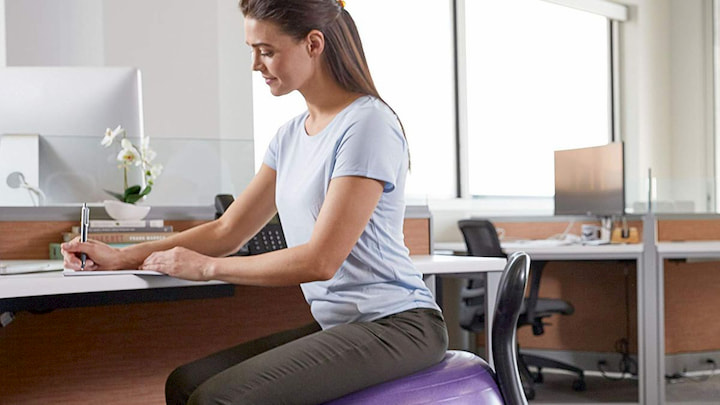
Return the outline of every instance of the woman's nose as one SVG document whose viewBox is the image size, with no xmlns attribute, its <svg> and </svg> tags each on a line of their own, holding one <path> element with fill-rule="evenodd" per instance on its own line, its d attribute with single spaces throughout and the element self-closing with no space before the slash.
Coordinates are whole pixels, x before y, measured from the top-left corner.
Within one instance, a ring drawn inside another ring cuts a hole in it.
<svg viewBox="0 0 720 405">
<path fill-rule="evenodd" d="M 252 70 L 256 71 L 260 71 L 262 67 L 262 65 L 259 60 L 259 56 L 257 52 L 253 52 L 252 55 L 251 66 Z"/>
</svg>

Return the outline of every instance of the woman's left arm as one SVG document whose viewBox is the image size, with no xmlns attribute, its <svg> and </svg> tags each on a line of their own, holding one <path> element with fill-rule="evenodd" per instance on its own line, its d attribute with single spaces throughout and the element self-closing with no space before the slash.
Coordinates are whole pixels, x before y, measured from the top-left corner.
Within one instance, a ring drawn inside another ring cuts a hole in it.
<svg viewBox="0 0 720 405">
<path fill-rule="evenodd" d="M 160 271 L 176 277 L 194 280 L 219 280 L 242 285 L 275 286 L 296 285 L 305 282 L 328 280 L 333 276 L 347 257 L 365 228 L 383 192 L 384 182 L 364 177 L 346 176 L 332 179 L 310 239 L 306 244 L 254 256 L 217 258 L 202 255 L 184 248 L 174 248 L 170 250 L 151 254 L 142 265 L 143 269 Z"/>
</svg>

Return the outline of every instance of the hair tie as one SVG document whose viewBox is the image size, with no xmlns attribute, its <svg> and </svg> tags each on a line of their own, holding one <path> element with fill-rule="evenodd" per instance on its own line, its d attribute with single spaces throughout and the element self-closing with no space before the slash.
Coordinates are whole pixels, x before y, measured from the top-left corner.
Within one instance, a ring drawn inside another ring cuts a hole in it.
<svg viewBox="0 0 720 405">
<path fill-rule="evenodd" d="M 336 0 L 339 6 L 344 9 L 346 4 L 344 0 Z"/>
</svg>

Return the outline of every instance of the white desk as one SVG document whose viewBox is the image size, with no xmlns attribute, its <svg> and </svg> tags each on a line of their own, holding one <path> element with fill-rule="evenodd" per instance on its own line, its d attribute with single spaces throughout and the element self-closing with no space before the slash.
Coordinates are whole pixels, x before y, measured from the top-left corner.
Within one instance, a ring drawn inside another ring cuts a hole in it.
<svg viewBox="0 0 720 405">
<path fill-rule="evenodd" d="M 519 245 L 515 243 L 503 245 L 503 250 L 507 253 L 518 251 L 523 251 L 529 254 L 532 262 L 536 265 L 540 262 L 555 261 L 631 260 L 636 262 L 638 305 L 637 315 L 638 321 L 638 335 L 639 403 L 644 404 L 663 403 L 654 401 L 658 394 L 658 377 L 659 373 L 656 365 L 664 360 L 664 352 L 659 352 L 654 336 L 658 332 L 655 321 L 659 315 L 655 303 L 655 296 L 657 289 L 652 277 L 655 269 L 649 269 L 644 266 L 644 257 L 645 249 L 643 244 L 573 245 L 547 246 L 540 246 L 530 243 Z M 464 243 L 435 243 L 436 251 L 442 251 L 465 252 L 466 248 Z"/>
<path fill-rule="evenodd" d="M 234 292 L 234 286 L 219 282 L 192 282 L 171 277 L 123 275 L 77 277 L 64 277 L 61 271 L 44 272 L 9 275 L 0 275 L 0 312 L 8 311 L 13 312 L 24 310 L 46 311 L 54 309 L 127 303 L 232 296 Z M 21 263 L 24 261 L 4 261 L 8 263 Z"/>
<path fill-rule="evenodd" d="M 441 255 L 410 256 L 417 269 L 422 273 L 428 286 L 435 292 L 434 276 L 447 277 L 461 277 L 465 278 L 482 274 L 486 275 L 485 317 L 486 321 L 486 330 L 491 331 L 492 321 L 500 279 L 507 260 L 503 258 L 495 258 Z M 492 352 L 492 333 L 485 333 L 486 343 L 487 361 L 491 367 L 494 367 Z"/>
<path fill-rule="evenodd" d="M 65 294 L 133 290 L 140 289 L 226 284 L 218 281 L 201 282 L 187 281 L 171 277 L 159 276 L 118 275 L 76 277 L 64 277 L 60 271 L 44 272 L 0 276 L 0 299 Z M 468 257 L 437 255 L 415 255 L 411 257 L 417 269 L 425 276 L 466 276 L 473 273 L 487 273 L 497 277 L 504 268 L 506 260 L 501 258 Z"/>
<path fill-rule="evenodd" d="M 109 304 L 121 300 L 132 293 L 148 300 L 144 292 L 170 290 L 178 292 L 163 299 L 196 298 L 183 293 L 193 291 L 182 287 L 203 287 L 195 290 L 206 290 L 210 287 L 232 292 L 233 286 L 220 282 L 192 282 L 164 276 L 112 275 L 103 276 L 64 277 L 60 271 L 28 274 L 0 276 L 0 311 L 15 311 L 30 308 L 45 310 L 58 308 Z M 424 277 L 434 293 L 434 276 L 448 277 L 469 276 L 480 274 L 487 274 L 486 318 L 491 324 L 500 277 L 507 261 L 501 258 L 464 257 L 458 256 L 419 255 L 411 256 L 414 264 Z M 487 349 L 491 348 L 491 334 L 487 333 Z M 487 360 L 492 366 L 492 356 Z M 107 297 L 114 292 L 115 298 Z"/>
<path fill-rule="evenodd" d="M 531 243 L 525 243 L 511 242 L 501 244 L 503 249 L 507 253 L 512 253 L 518 251 L 523 251 L 529 254 L 533 260 L 546 260 L 550 261 L 559 260 L 621 260 L 628 259 L 633 260 L 643 253 L 643 244 L 622 244 L 588 245 L 576 244 L 553 246 L 542 246 Z M 435 252 L 443 251 L 466 254 L 466 245 L 462 242 L 442 242 L 440 243 L 435 243 Z"/>
<path fill-rule="evenodd" d="M 219 282 L 213 282 L 201 283 L 177 279 L 172 277 L 156 276 L 117 275 L 105 276 L 69 277 L 63 276 L 61 271 L 46 272 L 0 276 L 0 299 L 43 296 L 100 292 L 133 290 L 159 288 L 182 287 L 203 285 L 224 284 Z"/>
<path fill-rule="evenodd" d="M 657 336 L 658 344 L 657 351 L 660 353 L 658 361 L 658 368 L 664 373 L 658 381 L 660 389 L 659 396 L 659 403 L 665 403 L 665 380 L 664 376 L 665 366 L 665 326 L 664 267 L 664 261 L 667 259 L 720 259 L 720 241 L 690 241 L 686 242 L 661 242 L 657 243 L 657 301 L 656 308 L 652 315 L 657 323 Z"/>
</svg>

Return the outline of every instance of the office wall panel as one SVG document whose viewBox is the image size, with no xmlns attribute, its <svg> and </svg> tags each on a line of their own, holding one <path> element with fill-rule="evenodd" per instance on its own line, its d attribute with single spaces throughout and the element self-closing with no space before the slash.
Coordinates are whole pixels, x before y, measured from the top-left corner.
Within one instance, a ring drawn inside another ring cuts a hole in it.
<svg viewBox="0 0 720 405">
<path fill-rule="evenodd" d="M 720 350 L 720 323 L 718 319 L 717 309 L 720 304 L 720 262 L 686 263 L 675 261 L 666 261 L 664 290 L 665 296 L 665 353 L 671 354 Z"/>
<path fill-rule="evenodd" d="M 164 403 L 164 383 L 170 372 L 177 366 L 239 343 L 311 322 L 312 318 L 299 288 L 279 288 L 237 287 L 234 297 L 225 298 L 56 310 L 46 314 L 20 313 L 8 327 L 0 329 L 2 348 L 0 352 L 0 402 L 10 404 L 73 404 L 140 405 Z"/>
<path fill-rule="evenodd" d="M 720 288 L 720 261 L 667 261 L 665 263 L 664 285 L 665 301 L 665 325 L 666 353 L 670 354 L 720 350 L 720 324 L 717 320 L 717 308 L 720 303 L 718 292 Z M 720 240 L 720 219 L 712 217 L 696 219 L 688 218 L 658 220 L 658 241 L 687 241 Z"/>
</svg>

